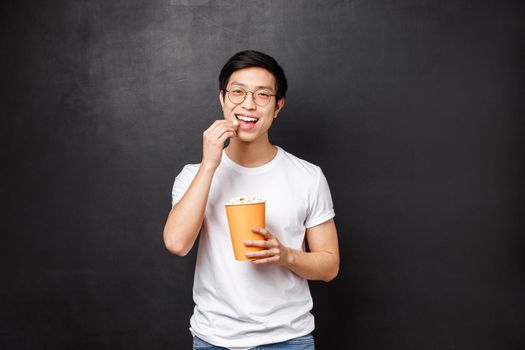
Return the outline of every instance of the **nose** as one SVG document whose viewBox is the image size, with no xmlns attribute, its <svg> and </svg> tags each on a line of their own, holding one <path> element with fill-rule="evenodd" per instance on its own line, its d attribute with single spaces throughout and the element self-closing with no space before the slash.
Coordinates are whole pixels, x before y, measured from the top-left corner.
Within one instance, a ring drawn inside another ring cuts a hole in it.
<svg viewBox="0 0 525 350">
<path fill-rule="evenodd" d="M 246 108 L 247 109 L 255 109 L 256 104 L 255 106 L 254 96 L 253 92 L 248 91 L 247 93 L 246 91 L 246 96 L 243 102 L 242 103 L 242 107 Z"/>
</svg>

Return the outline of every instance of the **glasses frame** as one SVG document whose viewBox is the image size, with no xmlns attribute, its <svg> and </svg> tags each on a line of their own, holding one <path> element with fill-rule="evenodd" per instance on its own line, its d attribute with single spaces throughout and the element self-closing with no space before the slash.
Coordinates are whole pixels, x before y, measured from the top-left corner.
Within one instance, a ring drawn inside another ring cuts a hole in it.
<svg viewBox="0 0 525 350">
<path fill-rule="evenodd" d="M 262 89 L 258 89 L 254 91 L 250 91 L 243 88 L 237 88 L 244 91 L 245 92 L 242 101 L 238 102 L 234 102 L 229 94 L 231 90 L 225 90 L 228 96 L 228 98 L 232 103 L 237 104 L 235 105 L 241 104 L 245 101 L 248 95 L 248 93 L 251 93 L 253 102 L 258 106 L 261 107 L 267 106 L 270 102 L 271 98 L 264 104 L 257 103 L 256 99 L 255 98 L 255 93 L 260 90 L 264 90 Z M 275 96 L 277 95 L 275 94 L 269 94 L 270 97 Z"/>
</svg>

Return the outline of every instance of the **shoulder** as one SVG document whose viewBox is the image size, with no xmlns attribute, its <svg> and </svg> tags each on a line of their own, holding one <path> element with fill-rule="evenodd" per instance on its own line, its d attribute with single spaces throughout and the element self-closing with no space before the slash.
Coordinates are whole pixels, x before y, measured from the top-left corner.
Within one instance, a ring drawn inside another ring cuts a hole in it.
<svg viewBox="0 0 525 350">
<path fill-rule="evenodd" d="M 285 166 L 291 169 L 286 170 L 291 170 L 305 176 L 311 177 L 316 179 L 320 177 L 322 171 L 320 167 L 310 162 L 300 158 L 282 149 L 281 149 L 283 154 L 283 158 Z"/>
<path fill-rule="evenodd" d="M 201 164 L 186 164 L 183 169 L 183 171 L 185 171 L 195 173 L 197 172 L 200 165 Z"/>
<path fill-rule="evenodd" d="M 177 178 L 184 180 L 193 179 L 195 176 L 198 170 L 199 166 L 199 164 L 186 164 L 178 175 Z"/>
</svg>

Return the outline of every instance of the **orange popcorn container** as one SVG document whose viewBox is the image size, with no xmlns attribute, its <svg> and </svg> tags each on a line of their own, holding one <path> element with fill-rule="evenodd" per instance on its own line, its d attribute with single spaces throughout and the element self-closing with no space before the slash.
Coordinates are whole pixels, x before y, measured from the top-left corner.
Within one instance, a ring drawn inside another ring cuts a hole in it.
<svg viewBox="0 0 525 350">
<path fill-rule="evenodd" d="M 248 252 L 253 252 L 261 250 L 265 248 L 257 247 L 248 247 L 244 245 L 244 240 L 263 240 L 264 236 L 250 230 L 253 226 L 265 228 L 265 202 L 257 202 L 259 203 L 235 204 L 225 204 L 232 244 L 236 261 L 237 260 L 243 261 L 254 260 L 244 256 Z"/>
</svg>

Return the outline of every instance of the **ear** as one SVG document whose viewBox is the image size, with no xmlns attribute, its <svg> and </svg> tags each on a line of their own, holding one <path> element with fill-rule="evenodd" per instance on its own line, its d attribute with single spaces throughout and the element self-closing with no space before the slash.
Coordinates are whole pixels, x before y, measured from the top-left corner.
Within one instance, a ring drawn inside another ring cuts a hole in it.
<svg viewBox="0 0 525 350">
<path fill-rule="evenodd" d="M 220 90 L 219 93 L 219 99 L 221 104 L 221 108 L 224 109 L 224 90 Z"/>
<path fill-rule="evenodd" d="M 278 114 L 283 107 L 284 107 L 285 103 L 285 99 L 284 97 L 277 101 L 277 103 L 275 107 L 274 114 L 274 118 L 277 118 Z"/>
</svg>

